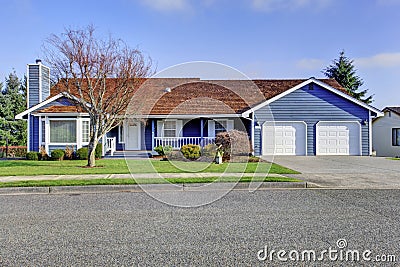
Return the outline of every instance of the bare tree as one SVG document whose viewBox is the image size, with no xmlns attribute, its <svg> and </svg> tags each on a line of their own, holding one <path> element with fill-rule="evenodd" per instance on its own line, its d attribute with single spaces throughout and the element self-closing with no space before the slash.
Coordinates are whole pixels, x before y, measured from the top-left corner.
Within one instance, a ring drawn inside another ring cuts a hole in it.
<svg viewBox="0 0 400 267">
<path fill-rule="evenodd" d="M 124 117 L 126 109 L 134 93 L 147 76 L 153 75 L 151 58 L 144 56 L 140 50 L 128 47 L 122 40 L 109 37 L 105 39 L 95 38 L 93 25 L 82 29 L 67 28 L 62 35 L 52 35 L 47 39 L 44 48 L 46 60 L 52 69 L 52 74 L 57 82 L 58 90 L 66 92 L 65 96 L 70 99 L 81 109 L 89 114 L 90 120 L 90 140 L 88 148 L 88 166 L 95 167 L 95 149 L 101 138 L 114 127 L 119 124 Z"/>
</svg>

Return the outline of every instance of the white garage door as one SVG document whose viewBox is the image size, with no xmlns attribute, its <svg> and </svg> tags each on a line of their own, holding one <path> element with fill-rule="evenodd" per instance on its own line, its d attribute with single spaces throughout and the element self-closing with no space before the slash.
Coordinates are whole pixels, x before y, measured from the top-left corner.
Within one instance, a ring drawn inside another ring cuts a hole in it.
<svg viewBox="0 0 400 267">
<path fill-rule="evenodd" d="M 306 124 L 303 122 L 267 122 L 263 124 L 262 140 L 263 148 L 262 155 L 306 155 Z"/>
<path fill-rule="evenodd" d="M 361 128 L 359 122 L 318 122 L 316 129 L 316 140 L 317 144 L 316 149 L 316 155 L 361 155 L 361 146 L 360 141 L 361 136 L 360 134 Z"/>
</svg>

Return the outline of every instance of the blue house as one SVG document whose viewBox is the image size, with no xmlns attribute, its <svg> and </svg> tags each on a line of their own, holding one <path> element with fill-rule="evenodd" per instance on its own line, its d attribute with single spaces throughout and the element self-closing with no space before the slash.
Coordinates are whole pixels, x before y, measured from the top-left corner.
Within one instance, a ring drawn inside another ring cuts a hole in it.
<svg viewBox="0 0 400 267">
<path fill-rule="evenodd" d="M 244 131 L 248 134 L 254 155 L 372 155 L 372 119 L 383 115 L 381 111 L 351 97 L 334 79 L 251 80 L 202 80 L 198 78 L 149 78 L 135 93 L 122 122 L 103 137 L 104 151 L 143 150 L 151 152 L 157 145 L 170 145 L 176 149 L 186 144 L 198 144 L 203 146 L 214 142 L 215 135 L 219 132 L 234 129 Z M 89 116 L 77 107 L 57 85 L 50 88 L 50 69 L 38 61 L 28 66 L 27 110 L 17 115 L 15 119 L 28 119 L 28 151 L 38 151 L 42 146 L 49 152 L 55 149 L 70 146 L 77 148 L 87 145 L 89 141 Z"/>
</svg>

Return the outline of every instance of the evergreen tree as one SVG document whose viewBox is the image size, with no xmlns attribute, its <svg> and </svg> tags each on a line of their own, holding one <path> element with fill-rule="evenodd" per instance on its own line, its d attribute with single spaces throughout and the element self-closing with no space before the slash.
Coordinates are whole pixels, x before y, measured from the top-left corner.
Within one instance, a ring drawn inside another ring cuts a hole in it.
<svg viewBox="0 0 400 267">
<path fill-rule="evenodd" d="M 27 138 L 26 133 L 27 126 L 26 121 L 22 120 L 15 120 L 15 116 L 19 113 L 23 112 L 26 108 L 26 77 L 23 84 L 20 80 L 15 73 L 10 73 L 6 81 L 5 87 L 1 86 L 0 101 L 0 146 L 5 146 L 8 140 L 8 145 L 26 145 Z"/>
<path fill-rule="evenodd" d="M 373 100 L 373 95 L 366 97 L 368 89 L 363 90 L 359 91 L 363 83 L 362 79 L 356 74 L 356 70 L 353 64 L 354 61 L 345 56 L 343 49 L 339 55 L 338 59 L 333 60 L 332 64 L 323 70 L 323 73 L 329 78 L 333 78 L 343 87 L 344 87 L 351 96 L 365 103 L 370 104 Z"/>
</svg>

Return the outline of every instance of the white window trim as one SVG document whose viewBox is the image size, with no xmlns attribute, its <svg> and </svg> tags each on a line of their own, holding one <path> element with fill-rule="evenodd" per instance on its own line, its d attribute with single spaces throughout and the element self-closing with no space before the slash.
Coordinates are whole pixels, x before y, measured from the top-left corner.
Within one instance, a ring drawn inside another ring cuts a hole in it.
<svg viewBox="0 0 400 267">
<path fill-rule="evenodd" d="M 175 137 L 182 137 L 183 135 L 183 122 L 182 120 L 172 119 L 164 119 L 166 120 L 157 121 L 157 137 L 165 137 L 164 134 L 164 122 L 167 121 L 174 121 L 176 122 Z"/>
<path fill-rule="evenodd" d="M 78 149 L 89 144 L 89 142 L 82 142 L 82 122 L 85 121 L 89 121 L 89 125 L 90 123 L 90 119 L 88 118 L 81 118 L 83 117 L 74 118 L 52 117 L 50 118 L 46 116 L 44 120 L 45 126 L 45 147 L 46 151 L 49 151 L 49 146 L 76 146 L 76 149 Z M 76 142 L 63 143 L 51 142 L 50 141 L 50 122 L 52 121 L 75 121 L 76 123 Z"/>
<path fill-rule="evenodd" d="M 121 144 L 125 144 L 125 128 L 126 130 L 125 124 L 125 120 L 124 122 L 118 125 L 118 143 Z M 122 141 L 120 140 L 123 139 Z"/>
<path fill-rule="evenodd" d="M 214 137 L 216 136 L 215 131 L 215 122 L 222 124 L 222 122 L 226 122 L 226 131 L 229 131 L 234 129 L 234 120 L 226 119 L 211 119 L 213 120 L 208 120 L 208 137 Z"/>
<path fill-rule="evenodd" d="M 90 140 L 90 119 L 88 118 L 78 118 L 77 120 L 78 126 L 79 124 L 81 125 L 80 134 L 81 135 L 80 138 L 81 146 L 84 146 L 89 144 Z M 87 142 L 83 142 L 83 122 L 88 122 L 89 124 L 89 131 L 88 135 L 89 141 Z"/>
</svg>

